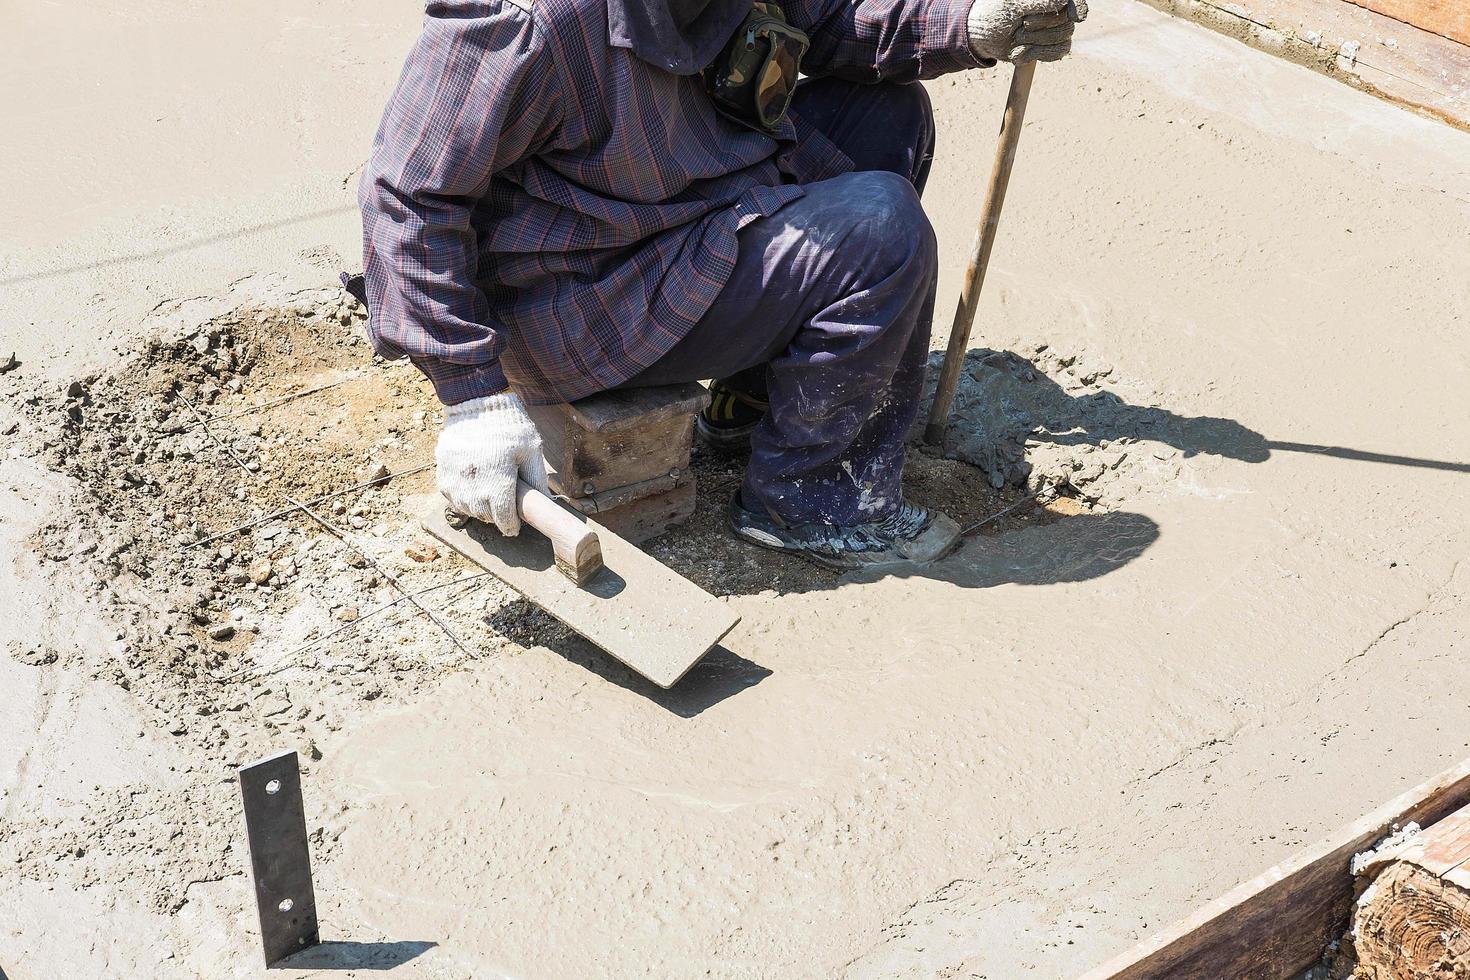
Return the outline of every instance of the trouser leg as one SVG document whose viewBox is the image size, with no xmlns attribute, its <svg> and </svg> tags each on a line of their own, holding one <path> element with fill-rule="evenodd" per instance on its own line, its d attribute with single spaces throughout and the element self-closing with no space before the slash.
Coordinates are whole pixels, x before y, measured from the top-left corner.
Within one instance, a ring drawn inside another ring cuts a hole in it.
<svg viewBox="0 0 1470 980">
<path fill-rule="evenodd" d="M 922 389 L 937 272 L 935 237 L 918 199 L 933 152 L 933 120 L 926 93 L 918 85 L 861 85 L 819 78 L 799 87 L 795 107 L 853 160 L 859 171 L 804 187 L 805 196 L 740 231 L 738 264 L 715 306 L 672 351 L 625 386 L 651 385 L 715 377 L 770 402 L 768 412 L 751 437 L 751 458 L 741 492 L 748 506 L 764 506 L 785 522 L 851 525 L 881 519 L 900 505 L 905 436 L 914 419 Z"/>
<path fill-rule="evenodd" d="M 904 176 L 922 196 L 932 162 L 935 144 L 935 127 L 932 107 L 925 88 L 918 83 L 865 85 L 831 77 L 802 80 L 793 98 L 793 110 L 819 130 L 852 160 L 857 171 L 886 171 Z M 721 379 L 723 384 L 756 400 L 765 402 L 768 379 L 764 364 L 758 364 Z"/>
<path fill-rule="evenodd" d="M 741 230 L 738 266 L 716 305 L 668 355 L 627 384 L 635 386 L 731 375 L 758 366 L 768 379 L 769 410 L 751 437 L 751 458 L 741 492 L 749 506 L 764 506 L 786 522 L 850 525 L 880 519 L 900 505 L 905 433 L 913 421 L 922 384 L 937 268 L 935 237 L 911 182 L 888 171 L 853 173 L 807 186 L 803 197 Z"/>
<path fill-rule="evenodd" d="M 748 506 L 762 505 L 789 523 L 859 524 L 884 518 L 901 504 L 906 434 L 914 421 L 923 385 L 934 297 L 933 247 L 918 244 L 889 273 L 852 295 L 817 312 L 783 353 L 770 362 L 767 375 L 769 410 L 752 435 L 752 451 L 741 492 Z"/>
</svg>

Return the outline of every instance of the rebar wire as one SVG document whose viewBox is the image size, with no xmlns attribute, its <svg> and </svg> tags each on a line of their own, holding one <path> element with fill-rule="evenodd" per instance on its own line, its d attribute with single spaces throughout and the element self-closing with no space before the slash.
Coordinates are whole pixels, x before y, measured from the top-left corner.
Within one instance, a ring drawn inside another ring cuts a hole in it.
<svg viewBox="0 0 1470 980">
<path fill-rule="evenodd" d="M 284 395 L 257 405 L 247 407 L 221 415 L 207 415 L 207 422 L 215 422 L 239 417 L 268 409 L 284 403 L 336 387 L 363 376 L 362 370 L 356 370 L 335 381 Z M 171 434 L 177 434 L 187 431 L 194 426 L 186 426 L 182 428 L 161 428 L 155 431 Z M 196 426 L 204 423 L 200 421 L 196 421 Z"/>
<path fill-rule="evenodd" d="M 1045 504 L 1055 498 L 1057 494 L 1055 488 L 1046 488 L 1014 502 L 1006 507 L 971 525 L 960 532 L 960 537 L 966 537 L 986 525 L 1016 510 L 1025 504 L 1030 503 Z"/>
<path fill-rule="evenodd" d="M 344 632 L 354 629 L 366 620 L 408 600 L 408 596 L 401 595 L 396 599 L 363 613 L 359 617 L 266 662 L 239 669 L 227 674 L 210 674 L 214 680 L 223 683 L 245 675 L 256 675 L 270 671 L 283 662 L 302 654 Z M 417 596 L 465 583 L 476 581 L 491 576 L 490 572 L 479 572 L 446 582 L 434 585 L 415 591 L 412 595 Z"/>
<path fill-rule="evenodd" d="M 176 395 L 195 417 L 198 423 L 213 442 L 230 456 L 249 476 L 253 477 L 257 475 L 234 449 L 226 444 L 210 430 L 208 423 L 199 411 L 182 392 L 178 391 Z"/>
<path fill-rule="evenodd" d="M 392 471 L 387 475 L 323 495 L 308 501 L 308 505 L 315 505 L 342 495 L 384 483 L 391 479 L 408 476 L 433 468 L 434 463 L 426 463 L 400 471 Z M 261 517 L 246 523 L 214 534 L 185 545 L 185 549 L 201 546 L 251 529 L 265 523 L 296 512 L 300 507 L 292 506 Z"/>
<path fill-rule="evenodd" d="M 440 617 L 414 597 L 408 589 L 369 554 L 354 543 L 347 533 L 320 516 L 308 505 L 297 500 L 288 494 L 285 499 L 326 529 L 359 555 L 436 625 L 465 656 L 472 656 L 471 652 Z M 234 450 L 223 442 L 210 428 L 208 423 L 182 392 L 175 393 L 197 418 L 204 431 L 215 444 L 225 451 L 247 474 L 253 477 L 257 475 Z"/>
<path fill-rule="evenodd" d="M 415 598 L 411 592 L 392 574 L 363 549 L 354 543 L 347 533 L 320 516 L 308 506 L 297 501 L 288 495 L 286 499 L 297 505 L 301 510 L 362 557 L 381 575 L 431 620 L 465 656 L 473 656 L 469 650 L 439 616 Z"/>
</svg>

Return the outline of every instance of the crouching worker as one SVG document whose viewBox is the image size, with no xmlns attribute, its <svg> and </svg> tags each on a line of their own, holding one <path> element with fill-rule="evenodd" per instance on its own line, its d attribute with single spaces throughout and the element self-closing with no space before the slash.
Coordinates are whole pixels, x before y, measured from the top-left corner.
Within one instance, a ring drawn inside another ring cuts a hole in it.
<svg viewBox="0 0 1470 980">
<path fill-rule="evenodd" d="M 1052 60 L 1065 54 L 1086 6 L 1078 0 L 429 0 L 424 26 L 386 110 L 360 189 L 371 335 L 380 355 L 412 358 L 448 408 L 437 451 L 438 486 L 453 507 L 516 534 L 515 479 L 545 486 L 539 439 L 523 405 L 564 402 L 616 388 L 716 379 L 699 431 L 711 444 L 750 451 L 744 482 L 730 505 L 731 528 L 741 538 L 843 568 L 874 562 L 938 557 L 956 541 L 956 524 L 902 499 L 903 446 L 923 388 L 936 279 L 936 239 L 919 201 L 934 147 L 933 118 L 920 79 L 1005 61 Z"/>
</svg>

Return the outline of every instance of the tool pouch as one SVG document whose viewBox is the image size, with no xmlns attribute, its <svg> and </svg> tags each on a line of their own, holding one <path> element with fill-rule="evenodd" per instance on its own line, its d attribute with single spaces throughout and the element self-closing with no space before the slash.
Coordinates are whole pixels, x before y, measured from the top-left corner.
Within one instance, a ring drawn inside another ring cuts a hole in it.
<svg viewBox="0 0 1470 980">
<path fill-rule="evenodd" d="M 804 32 L 788 24 L 781 9 L 773 3 L 757 2 L 714 63 L 704 71 L 705 83 L 718 110 L 740 123 L 770 131 L 776 130 L 784 118 L 795 90 L 802 58 L 810 46 L 810 39 Z"/>
</svg>

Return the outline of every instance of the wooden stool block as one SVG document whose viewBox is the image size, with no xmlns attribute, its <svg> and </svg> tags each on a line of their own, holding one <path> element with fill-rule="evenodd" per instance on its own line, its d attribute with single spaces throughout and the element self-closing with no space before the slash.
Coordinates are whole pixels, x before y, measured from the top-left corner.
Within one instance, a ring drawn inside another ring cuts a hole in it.
<svg viewBox="0 0 1470 980">
<path fill-rule="evenodd" d="M 710 401 L 707 390 L 697 383 L 603 392 L 571 404 L 527 407 L 541 436 L 551 489 L 579 511 L 635 544 L 653 537 L 693 515 L 696 497 L 695 479 L 689 468 L 695 415 Z"/>
<path fill-rule="evenodd" d="M 632 543 L 641 543 L 687 520 L 695 511 L 696 497 L 695 479 L 691 476 L 680 481 L 670 489 L 651 495 L 635 498 L 604 510 L 594 511 L 583 508 L 592 498 L 574 498 L 567 501 L 572 506 Z"/>
<path fill-rule="evenodd" d="M 541 435 L 552 489 L 563 496 L 578 499 L 672 475 L 675 481 L 688 470 L 695 414 L 710 401 L 703 386 L 694 383 L 603 392 L 571 404 L 527 407 Z"/>
</svg>

